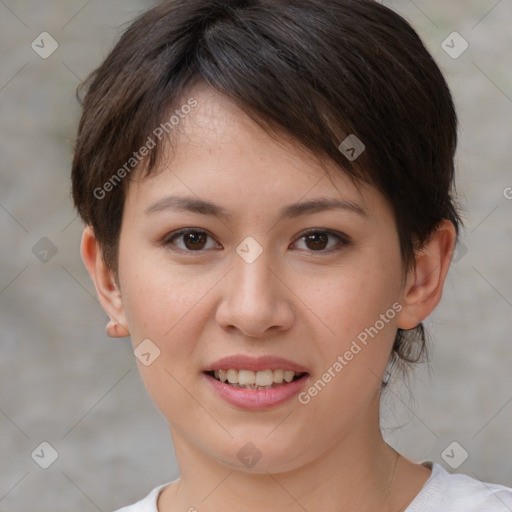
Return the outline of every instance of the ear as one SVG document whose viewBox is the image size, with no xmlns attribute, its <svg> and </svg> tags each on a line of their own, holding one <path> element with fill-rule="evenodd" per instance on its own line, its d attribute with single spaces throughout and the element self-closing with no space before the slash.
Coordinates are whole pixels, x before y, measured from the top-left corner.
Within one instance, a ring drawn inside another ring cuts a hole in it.
<svg viewBox="0 0 512 512">
<path fill-rule="evenodd" d="M 416 261 L 414 266 L 408 273 L 401 301 L 403 307 L 397 317 L 397 326 L 405 330 L 414 328 L 427 318 L 441 300 L 444 283 L 452 258 L 456 241 L 456 231 L 453 223 L 448 220 L 442 220 L 422 248 L 416 252 Z"/>
<path fill-rule="evenodd" d="M 93 281 L 100 303 L 107 314 L 110 318 L 110 322 L 107 324 L 106 331 L 109 336 L 113 338 L 124 337 L 129 336 L 123 305 L 121 293 L 115 279 L 114 274 L 105 264 L 100 246 L 95 236 L 91 226 L 87 226 L 84 230 L 81 243 L 81 253 L 82 259 Z"/>
</svg>

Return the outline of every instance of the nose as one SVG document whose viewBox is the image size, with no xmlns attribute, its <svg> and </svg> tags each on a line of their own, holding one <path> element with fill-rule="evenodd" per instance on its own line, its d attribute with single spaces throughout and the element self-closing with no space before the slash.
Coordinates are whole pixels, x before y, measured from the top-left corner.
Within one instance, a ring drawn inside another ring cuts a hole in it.
<svg viewBox="0 0 512 512">
<path fill-rule="evenodd" d="M 222 288 L 222 297 L 216 312 L 216 321 L 222 328 L 233 331 L 237 330 L 245 336 L 262 338 L 291 328 L 295 318 L 294 294 L 287 285 L 285 276 L 278 269 L 279 265 L 273 265 L 267 256 L 268 251 L 264 251 L 255 261 L 249 263 L 239 256 L 235 255 L 232 269 L 223 281 Z"/>
</svg>

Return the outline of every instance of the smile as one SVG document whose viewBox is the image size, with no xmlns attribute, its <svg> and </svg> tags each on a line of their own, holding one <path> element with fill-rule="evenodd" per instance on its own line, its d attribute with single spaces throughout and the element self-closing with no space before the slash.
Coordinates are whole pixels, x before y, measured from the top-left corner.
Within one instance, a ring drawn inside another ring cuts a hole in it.
<svg viewBox="0 0 512 512">
<path fill-rule="evenodd" d="M 254 389 L 260 390 L 271 389 L 285 385 L 298 379 L 304 375 L 304 372 L 296 372 L 291 370 L 277 369 L 268 369 L 260 371 L 255 371 L 244 369 L 222 369 L 206 372 L 206 373 L 213 377 L 218 381 L 225 383 L 235 388 Z"/>
<path fill-rule="evenodd" d="M 286 374 L 288 380 L 286 380 L 284 370 L 265 370 L 256 372 L 248 370 L 228 369 L 230 370 L 203 371 L 203 376 L 215 395 L 231 405 L 243 410 L 259 410 L 277 406 L 290 400 L 302 391 L 310 377 L 309 373 L 297 373 L 292 371 Z M 247 381 L 243 379 L 254 379 L 254 384 L 241 384 L 237 382 L 228 382 L 228 371 L 232 381 L 238 381 L 241 377 L 242 383 Z M 257 382 L 271 383 L 260 387 Z M 221 381 L 221 374 L 227 380 Z M 275 378 L 282 382 L 273 382 Z M 263 374 L 259 378 L 258 374 Z M 273 376 L 276 371 L 276 377 Z"/>
</svg>

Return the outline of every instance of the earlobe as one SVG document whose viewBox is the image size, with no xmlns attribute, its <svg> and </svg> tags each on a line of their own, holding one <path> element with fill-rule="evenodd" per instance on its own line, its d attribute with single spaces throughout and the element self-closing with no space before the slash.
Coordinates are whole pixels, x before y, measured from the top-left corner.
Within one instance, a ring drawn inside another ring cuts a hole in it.
<svg viewBox="0 0 512 512">
<path fill-rule="evenodd" d="M 129 336 L 123 305 L 121 293 L 115 281 L 113 273 L 107 266 L 104 261 L 100 245 L 98 243 L 91 226 L 87 226 L 84 230 L 81 242 L 81 253 L 82 259 L 90 275 L 93 282 L 101 305 L 110 318 L 110 320 L 106 327 L 106 331 L 107 335 L 113 338 L 124 337 Z"/>
<path fill-rule="evenodd" d="M 129 331 L 121 324 L 114 320 L 110 320 L 107 324 L 105 329 L 108 336 L 112 338 L 117 338 L 126 337 L 130 335 Z"/>
<path fill-rule="evenodd" d="M 453 223 L 447 220 L 442 220 L 423 247 L 416 254 L 416 261 L 414 267 L 410 269 L 403 291 L 401 303 L 403 307 L 398 316 L 397 326 L 405 330 L 414 328 L 429 316 L 441 299 L 444 284 L 449 268 L 455 247 L 456 239 L 456 232 Z"/>
</svg>

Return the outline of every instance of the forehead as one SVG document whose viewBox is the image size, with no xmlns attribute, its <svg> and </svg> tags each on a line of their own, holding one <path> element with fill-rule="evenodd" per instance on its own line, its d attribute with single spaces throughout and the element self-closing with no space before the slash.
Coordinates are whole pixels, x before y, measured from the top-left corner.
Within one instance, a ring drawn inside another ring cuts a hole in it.
<svg viewBox="0 0 512 512">
<path fill-rule="evenodd" d="M 376 189 L 365 184 L 357 184 L 335 163 L 313 153 L 284 133 L 273 133 L 264 129 L 241 110 L 232 100 L 203 84 L 199 84 L 184 95 L 178 104 L 185 105 L 193 99 L 195 106 L 191 109 L 184 109 L 178 123 L 171 134 L 171 143 L 163 151 L 164 157 L 157 168 L 141 180 L 136 178 L 129 186 L 125 206 L 141 203 L 137 209 L 140 213 L 142 207 L 155 202 L 166 193 L 175 192 L 199 198 L 216 198 L 216 203 L 229 202 L 233 208 L 243 210 L 252 205 L 268 208 L 321 196 L 330 198 L 340 197 L 359 204 L 364 208 L 386 207 Z"/>
<path fill-rule="evenodd" d="M 242 159 L 253 161 L 262 165 L 269 160 L 274 161 L 275 179 L 291 166 L 298 172 L 307 169 L 308 173 L 319 177 L 325 174 L 319 159 L 283 131 L 276 133 L 263 128 L 245 113 L 228 97 L 218 93 L 204 84 L 199 84 L 180 100 L 183 105 L 190 98 L 197 100 L 197 106 L 181 120 L 173 141 L 175 164 L 181 159 L 200 158 L 209 158 L 214 163 L 223 161 L 224 167 L 232 158 L 234 163 Z"/>
</svg>

